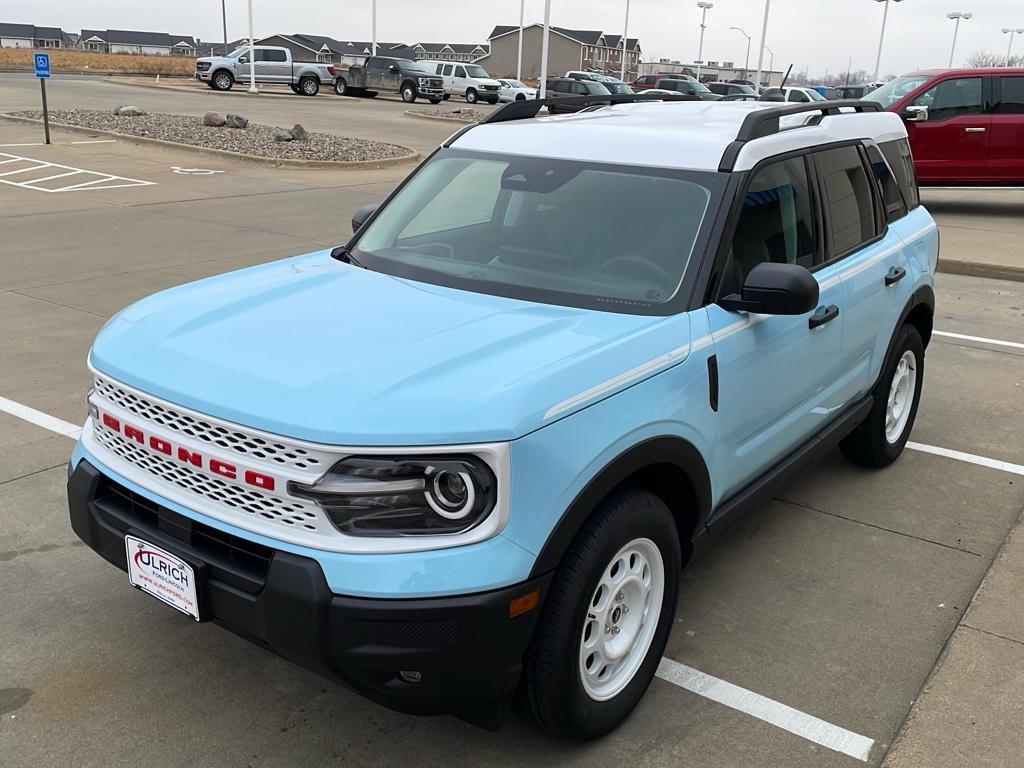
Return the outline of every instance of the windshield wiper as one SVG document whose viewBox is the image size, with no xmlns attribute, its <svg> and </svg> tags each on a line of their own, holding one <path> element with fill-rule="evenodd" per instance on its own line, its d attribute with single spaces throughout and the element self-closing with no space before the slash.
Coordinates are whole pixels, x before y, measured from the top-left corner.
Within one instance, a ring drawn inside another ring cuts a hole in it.
<svg viewBox="0 0 1024 768">
<path fill-rule="evenodd" d="M 357 260 L 347 246 L 343 245 L 335 248 L 331 251 L 331 256 L 339 261 L 363 268 L 367 267 Z"/>
</svg>

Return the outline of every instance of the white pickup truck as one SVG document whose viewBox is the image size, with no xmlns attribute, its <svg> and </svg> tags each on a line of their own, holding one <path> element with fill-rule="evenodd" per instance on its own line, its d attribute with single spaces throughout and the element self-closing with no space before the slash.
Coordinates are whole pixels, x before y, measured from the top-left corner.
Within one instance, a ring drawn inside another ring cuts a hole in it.
<svg viewBox="0 0 1024 768">
<path fill-rule="evenodd" d="M 255 82 L 263 84 L 288 84 L 296 94 L 314 96 L 319 92 L 321 85 L 332 86 L 337 78 L 335 66 L 326 63 L 294 61 L 289 48 L 273 46 L 254 46 L 250 51 L 250 46 L 245 45 L 225 56 L 202 57 L 197 59 L 195 77 L 206 83 L 211 89 L 225 91 L 231 89 L 235 83 L 249 83 L 251 67 L 250 56 L 255 58 Z"/>
</svg>

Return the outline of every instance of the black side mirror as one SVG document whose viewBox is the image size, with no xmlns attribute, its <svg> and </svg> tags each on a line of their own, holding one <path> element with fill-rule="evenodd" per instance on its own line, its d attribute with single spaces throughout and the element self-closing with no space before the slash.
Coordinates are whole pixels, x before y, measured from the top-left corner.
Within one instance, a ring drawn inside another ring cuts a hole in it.
<svg viewBox="0 0 1024 768">
<path fill-rule="evenodd" d="M 759 263 L 748 274 L 739 295 L 734 294 L 721 298 L 717 303 L 723 308 L 730 311 L 743 311 L 779 315 L 799 315 L 813 310 L 817 307 L 819 299 L 819 284 L 807 269 L 794 263 Z"/>
<path fill-rule="evenodd" d="M 351 220 L 352 230 L 355 234 L 366 221 L 370 218 L 380 205 L 378 202 L 361 206 L 353 215 Z"/>
</svg>

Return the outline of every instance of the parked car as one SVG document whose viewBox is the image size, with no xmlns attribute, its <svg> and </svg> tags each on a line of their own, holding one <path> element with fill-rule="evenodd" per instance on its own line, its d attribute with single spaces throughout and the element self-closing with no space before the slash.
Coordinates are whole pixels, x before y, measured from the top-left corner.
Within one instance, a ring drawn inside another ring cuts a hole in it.
<svg viewBox="0 0 1024 768">
<path fill-rule="evenodd" d="M 405 103 L 415 102 L 419 98 L 426 98 L 433 104 L 438 104 L 443 100 L 445 93 L 442 77 L 431 71 L 419 62 L 410 59 L 395 57 L 370 56 L 363 66 L 352 66 L 338 75 L 335 87 L 338 92 L 345 95 L 373 97 L 382 91 L 397 92 Z"/>
<path fill-rule="evenodd" d="M 736 93 L 721 97 L 720 101 L 757 101 L 761 100 L 758 93 Z"/>
<path fill-rule="evenodd" d="M 833 90 L 832 98 L 840 100 L 855 99 L 861 99 L 872 90 L 870 86 L 866 85 L 846 85 L 842 86 L 836 86 Z"/>
<path fill-rule="evenodd" d="M 466 64 L 428 60 L 422 60 L 418 62 L 430 71 L 442 76 L 446 96 L 456 96 L 463 97 L 467 103 L 476 103 L 478 99 L 495 105 L 499 100 L 501 84 L 497 79 L 491 78 L 484 68 L 476 64 Z"/>
<path fill-rule="evenodd" d="M 826 99 L 816 89 L 805 87 L 787 87 L 780 88 L 787 102 L 805 103 L 810 102 L 825 101 Z"/>
<path fill-rule="evenodd" d="M 565 73 L 564 78 L 587 80 L 591 80 L 600 82 L 605 76 L 601 73 L 587 71 L 571 70 Z"/>
<path fill-rule="evenodd" d="M 697 82 L 696 78 L 691 75 L 667 72 L 662 72 L 653 74 L 643 75 L 630 83 L 630 87 L 635 91 L 649 90 L 655 88 L 657 81 L 663 78 L 670 78 L 680 80 L 687 80 L 693 82 Z"/>
<path fill-rule="evenodd" d="M 230 90 L 236 82 L 250 83 L 252 66 L 249 60 L 252 55 L 255 59 L 255 79 L 256 83 L 289 85 L 294 92 L 301 95 L 314 96 L 319 92 L 321 85 L 332 86 L 338 78 L 334 65 L 315 62 L 294 62 L 289 48 L 273 46 L 256 46 L 252 49 L 247 45 L 237 49 L 226 56 L 201 57 L 196 59 L 195 77 L 214 90 L 225 91 Z"/>
<path fill-rule="evenodd" d="M 628 94 L 634 92 L 630 85 L 617 78 L 599 73 L 571 71 L 565 77 L 572 79 L 594 81 L 598 82 L 605 86 L 611 94 Z"/>
<path fill-rule="evenodd" d="M 686 95 L 693 96 L 700 100 L 719 100 L 721 96 L 710 91 L 704 84 L 691 80 L 682 80 L 674 78 L 663 78 L 658 80 L 654 87 L 669 90 Z"/>
<path fill-rule="evenodd" d="M 667 89 L 650 88 L 637 92 L 636 96 L 638 100 L 662 100 L 664 96 L 682 97 L 682 95 L 675 91 Z M 695 97 L 690 97 L 691 100 L 699 100 Z"/>
<path fill-rule="evenodd" d="M 1024 68 L 1001 67 L 918 71 L 895 79 L 864 97 L 900 115 L 906 123 L 917 176 L 922 184 L 1024 184 Z"/>
<path fill-rule="evenodd" d="M 633 93 L 632 88 L 626 83 L 620 80 L 613 78 L 609 78 L 599 82 L 613 94 L 629 94 Z"/>
<path fill-rule="evenodd" d="M 752 88 L 756 88 L 756 84 L 752 81 L 744 79 L 731 79 L 726 82 L 733 84 L 747 85 Z"/>
<path fill-rule="evenodd" d="M 692 556 L 743 513 L 774 497 L 788 478 L 815 479 L 804 468 L 836 446 L 855 463 L 880 468 L 900 457 L 915 421 L 934 312 L 938 232 L 907 176 L 891 173 L 890 148 L 907 143 L 899 117 L 869 110 L 830 114 L 819 104 L 738 109 L 724 104 L 644 103 L 595 109 L 585 120 L 557 117 L 535 122 L 529 110 L 505 107 L 444 141 L 384 203 L 357 210 L 351 238 L 342 245 L 173 287 L 130 306 L 102 326 L 89 354 L 88 414 L 68 465 L 70 525 L 82 541 L 168 609 L 218 625 L 391 708 L 414 714 L 452 713 L 497 728 L 518 688 L 530 716 L 552 735 L 577 741 L 606 735 L 630 714 L 652 682 L 674 626 L 682 572 Z M 144 655 L 146 634 L 166 632 L 169 622 L 141 609 L 125 631 Z M 192 630 L 176 624 L 179 673 L 187 676 Z M 73 619 L 119 632 L 91 601 Z M 821 118 L 777 135 L 782 117 L 816 114 Z M 644 216 L 622 216 L 623 200 Z"/>
<path fill-rule="evenodd" d="M 499 79 L 500 88 L 499 93 L 499 101 L 506 102 L 516 101 L 536 98 L 536 89 L 526 85 L 518 80 L 510 79 Z"/>
<path fill-rule="evenodd" d="M 757 97 L 757 92 L 750 86 L 742 83 L 722 82 L 713 82 L 705 84 L 707 89 L 716 94 L 723 96 L 727 96 L 735 94 L 742 94 Z"/>
<path fill-rule="evenodd" d="M 546 84 L 546 92 L 548 97 L 555 102 L 547 104 L 547 108 L 550 113 L 576 112 L 586 107 L 576 105 L 559 105 L 556 99 L 572 96 L 591 96 L 610 95 L 610 91 L 601 83 L 594 80 L 583 80 L 568 78 L 550 78 Z"/>
</svg>

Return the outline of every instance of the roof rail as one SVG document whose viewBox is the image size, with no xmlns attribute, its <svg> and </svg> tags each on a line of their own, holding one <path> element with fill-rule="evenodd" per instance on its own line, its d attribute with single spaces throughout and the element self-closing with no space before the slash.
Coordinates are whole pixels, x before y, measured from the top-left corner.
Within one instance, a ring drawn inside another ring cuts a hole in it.
<svg viewBox="0 0 1024 768">
<path fill-rule="evenodd" d="M 478 124 L 494 123 L 533 118 L 538 114 L 541 108 L 553 104 L 568 106 L 583 106 L 583 107 L 654 101 L 697 101 L 698 97 L 687 94 L 661 94 L 653 96 L 647 96 L 637 93 L 621 94 L 551 97 L 543 99 L 529 99 L 511 102 L 496 110 Z"/>
<path fill-rule="evenodd" d="M 728 172 L 732 171 L 739 152 L 743 145 L 752 140 L 776 134 L 781 132 L 781 118 L 802 113 L 819 113 L 810 123 L 815 125 L 825 117 L 843 114 L 842 109 L 852 109 L 854 113 L 873 112 L 883 111 L 882 105 L 876 102 L 852 99 L 780 105 L 752 111 L 745 117 L 734 141 L 727 146 L 720 163 L 719 171 Z"/>
</svg>

